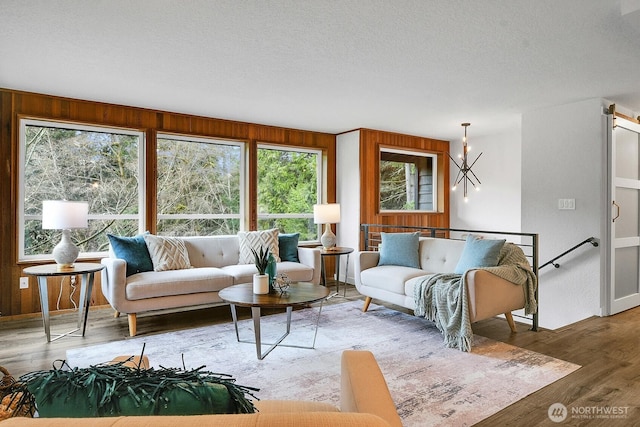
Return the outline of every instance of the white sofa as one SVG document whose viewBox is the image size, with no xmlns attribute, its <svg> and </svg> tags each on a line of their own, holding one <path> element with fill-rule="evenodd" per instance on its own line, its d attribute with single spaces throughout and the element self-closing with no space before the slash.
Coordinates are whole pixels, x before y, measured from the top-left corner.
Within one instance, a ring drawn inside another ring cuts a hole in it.
<svg viewBox="0 0 640 427">
<path fill-rule="evenodd" d="M 131 336 L 137 335 L 137 313 L 166 309 L 208 305 L 222 302 L 218 295 L 218 291 L 231 285 L 251 282 L 253 274 L 258 272 L 254 264 L 239 264 L 240 251 L 238 235 L 228 236 L 202 236 L 181 238 L 187 248 L 190 264 L 194 268 L 163 271 L 146 271 L 126 276 L 126 261 L 115 257 L 110 247 L 110 258 L 105 258 L 100 261 L 106 268 L 102 270 L 101 283 L 102 291 L 105 297 L 116 311 L 116 317 L 121 313 L 128 313 L 129 331 Z M 277 263 L 277 273 L 286 273 L 292 281 L 302 281 L 319 284 L 321 273 L 321 257 L 319 249 L 298 247 L 299 263 L 287 261 Z"/>
<path fill-rule="evenodd" d="M 438 238 L 423 237 L 419 238 L 419 258 L 420 268 L 391 265 L 378 265 L 379 251 L 362 251 L 355 256 L 355 282 L 357 290 L 366 297 L 363 310 L 366 312 L 373 297 L 415 311 L 414 287 L 427 276 L 437 273 L 453 273 L 465 246 L 465 241 Z M 517 331 L 511 312 L 525 307 L 525 294 L 527 290 L 524 285 L 516 285 L 484 269 L 472 269 L 465 272 L 465 283 L 467 288 L 469 315 L 471 323 L 501 314 L 504 314 L 512 331 Z"/>
</svg>

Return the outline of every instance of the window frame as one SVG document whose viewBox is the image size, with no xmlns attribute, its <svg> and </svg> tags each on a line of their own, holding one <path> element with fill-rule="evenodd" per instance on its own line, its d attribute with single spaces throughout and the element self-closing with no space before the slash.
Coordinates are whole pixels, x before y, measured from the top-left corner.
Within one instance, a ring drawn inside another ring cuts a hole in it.
<svg viewBox="0 0 640 427">
<path fill-rule="evenodd" d="M 122 219 L 138 220 L 138 232 L 144 232 L 144 222 L 146 215 L 146 193 L 147 189 L 146 182 L 146 133 L 142 130 L 113 126 L 95 125 L 70 121 L 63 121 L 31 117 L 18 117 L 18 203 L 18 262 L 42 261 L 51 259 L 51 254 L 45 254 L 25 255 L 25 220 L 42 220 L 42 215 L 26 215 L 24 201 L 25 197 L 26 169 L 26 126 L 34 126 L 102 133 L 111 133 L 135 136 L 139 137 L 138 148 L 138 214 L 106 215 L 89 213 L 88 220 Z M 78 258 L 94 258 L 104 256 L 106 252 L 81 252 Z"/>
<path fill-rule="evenodd" d="M 158 191 L 157 187 L 154 197 L 156 201 L 156 228 L 160 219 L 238 219 L 240 225 L 239 230 L 243 232 L 246 228 L 247 199 L 248 191 L 247 185 L 248 179 L 247 154 L 247 145 L 246 141 L 231 139 L 201 136 L 194 136 L 162 132 L 156 134 L 156 151 L 155 156 L 157 169 L 157 141 L 161 139 L 188 142 L 234 146 L 240 148 L 240 170 L 239 174 L 240 198 L 239 214 L 160 214 L 158 211 Z M 156 185 L 157 183 L 157 173 L 156 175 Z"/>
<path fill-rule="evenodd" d="M 316 204 L 322 203 L 323 198 L 326 193 L 324 158 L 324 151 L 320 148 L 309 148 L 293 145 L 272 144 L 264 142 L 257 142 L 256 147 L 256 204 L 257 206 L 258 179 L 260 168 L 257 157 L 257 152 L 261 149 L 267 149 L 283 151 L 288 151 L 302 153 L 308 153 L 316 155 Z M 262 214 L 257 211 L 256 218 L 256 225 L 262 220 L 275 219 L 314 219 L 313 210 L 309 213 L 303 214 Z M 320 237 L 322 233 L 322 224 L 316 224 L 316 229 L 317 239 L 313 240 L 300 241 L 301 244 L 307 244 L 319 242 Z"/>
<path fill-rule="evenodd" d="M 258 185 L 258 172 L 257 149 L 269 149 L 314 154 L 316 158 L 316 203 L 323 203 L 327 196 L 326 149 L 302 146 L 297 144 L 275 143 L 222 136 L 192 135 L 179 132 L 151 132 L 146 128 L 126 127 L 108 124 L 95 124 L 91 122 L 68 120 L 28 115 L 18 115 L 17 192 L 18 199 L 16 211 L 17 215 L 17 263 L 26 263 L 52 261 L 51 254 L 25 255 L 25 221 L 35 220 L 42 221 L 42 214 L 25 216 L 25 207 L 24 203 L 26 178 L 26 126 L 37 126 L 90 132 L 109 133 L 134 136 L 138 138 L 137 156 L 138 210 L 137 214 L 105 215 L 90 213 L 88 220 L 124 219 L 138 221 L 138 234 L 154 228 L 160 219 L 182 219 L 195 216 L 204 219 L 217 219 L 224 218 L 239 219 L 239 227 L 241 231 L 246 231 L 254 220 L 256 224 L 261 220 L 266 219 L 288 218 L 313 219 L 313 213 L 295 214 L 256 214 L 256 218 L 250 218 L 250 209 L 258 200 L 251 200 L 251 185 Z M 150 185 L 156 174 L 151 172 L 151 168 L 157 167 L 157 139 L 171 139 L 209 143 L 222 143 L 228 145 L 236 145 L 241 148 L 240 199 L 240 213 L 236 215 L 212 214 L 175 214 L 159 215 L 157 209 L 157 194 L 150 194 L 157 191 L 156 185 Z M 80 252 L 78 259 L 97 259 L 106 255 L 107 251 L 99 252 Z M 317 240 L 300 241 L 301 245 L 317 243 L 322 232 L 322 224 L 316 224 Z M 255 183 L 251 182 L 252 173 L 251 168 L 252 163 L 256 168 Z M 147 224 L 147 220 L 154 220 L 155 224 Z M 148 153 L 149 147 L 153 148 L 153 153 Z M 150 213 L 149 209 L 157 210 Z"/>
<path fill-rule="evenodd" d="M 384 146 L 380 146 L 378 154 L 378 182 L 377 189 L 378 211 L 385 214 L 392 213 L 396 214 L 401 213 L 438 213 L 438 192 L 439 186 L 438 163 L 438 153 L 427 151 L 423 151 L 413 148 L 403 148 Z M 388 153 L 427 158 L 431 158 L 432 169 L 431 173 L 432 181 L 432 209 L 382 209 L 380 173 L 383 152 Z"/>
</svg>

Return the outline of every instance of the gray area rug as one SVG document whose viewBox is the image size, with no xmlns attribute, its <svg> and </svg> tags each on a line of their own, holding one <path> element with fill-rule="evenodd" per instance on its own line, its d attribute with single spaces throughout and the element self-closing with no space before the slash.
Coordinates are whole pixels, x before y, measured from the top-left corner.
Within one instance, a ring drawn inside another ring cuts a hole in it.
<svg viewBox="0 0 640 427">
<path fill-rule="evenodd" d="M 432 322 L 372 304 L 367 314 L 361 311 L 362 300 L 326 306 L 322 310 L 315 349 L 278 347 L 263 360 L 257 360 L 255 344 L 237 342 L 232 322 L 156 335 L 135 337 L 121 341 L 67 351 L 67 361 L 72 366 L 84 367 L 105 362 L 119 355 L 140 355 L 144 343 L 152 366 L 177 367 L 197 368 L 206 365 L 206 370 L 233 375 L 239 384 L 261 388 L 257 395 L 261 399 L 301 399 L 328 402 L 339 406 L 340 382 L 340 353 L 346 349 L 365 349 L 373 352 L 381 368 L 405 426 L 469 426 L 493 414 L 524 397 L 578 369 L 578 365 L 475 335 L 472 353 L 467 353 L 444 347 L 442 336 Z M 308 346 L 312 343 L 318 311 L 316 307 L 294 311 L 291 334 L 282 344 Z M 285 313 L 263 317 L 262 322 L 263 342 L 279 337 L 285 330 Z M 240 321 L 241 339 L 253 339 L 252 321 Z"/>
</svg>

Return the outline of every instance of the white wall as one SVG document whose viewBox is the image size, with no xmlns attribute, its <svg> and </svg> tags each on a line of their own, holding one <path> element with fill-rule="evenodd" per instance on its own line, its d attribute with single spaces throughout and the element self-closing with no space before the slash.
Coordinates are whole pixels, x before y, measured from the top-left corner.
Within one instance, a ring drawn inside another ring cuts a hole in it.
<svg viewBox="0 0 640 427">
<path fill-rule="evenodd" d="M 360 235 L 360 177 L 359 160 L 360 156 L 359 151 L 360 131 L 354 131 L 338 135 L 336 141 L 336 170 L 337 192 L 336 196 L 337 202 L 341 204 L 341 222 L 336 227 L 337 245 L 359 249 Z M 347 282 L 354 284 L 353 259 L 356 255 L 351 253 Z M 346 257 L 341 255 L 341 278 L 346 267 Z"/>
<path fill-rule="evenodd" d="M 603 102 L 600 98 L 529 112 L 522 116 L 522 231 L 539 233 L 540 265 L 589 237 L 600 238 L 603 174 L 604 131 Z M 600 248 L 587 245 L 559 260 L 561 268 L 547 267 L 540 271 L 539 292 L 539 316 L 541 326 L 554 329 L 600 313 Z M 559 198 L 575 198 L 575 210 L 558 210 Z"/>
<path fill-rule="evenodd" d="M 472 169 L 481 181 L 480 191 L 476 191 L 470 186 L 468 190 L 468 202 L 465 203 L 461 186 L 450 193 L 450 228 L 457 228 L 494 231 L 529 232 L 529 230 L 521 230 L 521 132 L 519 125 L 500 134 L 479 138 L 473 137 L 473 125 L 468 128 L 468 143 L 471 148 L 469 157 L 472 162 L 482 151 L 482 155 Z M 462 151 L 462 133 L 461 138 L 450 142 L 450 153 L 455 159 Z M 450 178 L 450 188 L 454 184 L 457 171 L 456 167 L 451 161 Z"/>
<path fill-rule="evenodd" d="M 450 193 L 451 227 L 538 233 L 540 238 L 539 257 L 541 264 L 558 255 L 588 237 L 600 238 L 602 221 L 605 156 L 605 120 L 602 109 L 610 104 L 599 98 L 528 112 L 523 115 L 521 126 L 498 135 L 475 138 L 469 127 L 469 142 L 472 147 L 472 159 L 479 151 L 484 153 L 473 169 L 482 182 L 481 192 L 470 191 L 468 203 L 464 203 L 461 193 Z M 602 247 L 585 246 L 560 259 L 560 268 L 547 267 L 540 271 L 539 296 L 540 327 L 555 329 L 601 313 L 600 296 L 601 292 L 600 263 Z M 359 178 L 359 130 L 337 136 L 337 200 L 342 206 L 342 219 L 337 229 L 339 245 L 357 248 L 359 244 L 360 183 Z M 576 210 L 558 210 L 559 198 L 575 198 Z M 450 152 L 455 157 L 461 150 L 461 140 L 451 142 Z M 349 282 L 353 284 L 353 263 L 350 264 Z M 452 167 L 451 182 L 455 177 L 455 171 Z"/>
</svg>

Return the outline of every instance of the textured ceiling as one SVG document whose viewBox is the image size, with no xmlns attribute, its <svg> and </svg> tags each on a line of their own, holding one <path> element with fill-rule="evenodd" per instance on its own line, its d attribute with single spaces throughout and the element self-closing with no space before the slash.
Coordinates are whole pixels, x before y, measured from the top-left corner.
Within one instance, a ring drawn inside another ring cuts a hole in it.
<svg viewBox="0 0 640 427">
<path fill-rule="evenodd" d="M 640 109 L 640 0 L 386 0 L 271 0 L 134 0 L 0 0 L 0 87 L 258 123 L 337 133 L 363 127 L 455 140 L 461 136 L 460 122 L 472 122 L 469 134 L 489 134 L 518 126 L 522 112 L 602 96 L 637 113 Z"/>
</svg>

